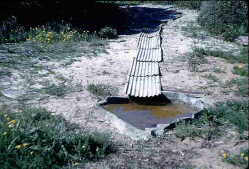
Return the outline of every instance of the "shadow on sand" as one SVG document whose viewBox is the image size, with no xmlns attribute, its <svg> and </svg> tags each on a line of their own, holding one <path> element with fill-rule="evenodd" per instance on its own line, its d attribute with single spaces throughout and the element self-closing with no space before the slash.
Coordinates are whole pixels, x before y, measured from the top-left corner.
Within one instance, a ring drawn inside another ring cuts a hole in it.
<svg viewBox="0 0 249 169">
<path fill-rule="evenodd" d="M 161 7 L 163 8 L 142 7 L 138 6 L 130 7 L 124 7 L 123 10 L 125 10 L 127 15 L 127 24 L 124 28 L 124 29 L 119 32 L 121 34 L 125 34 L 125 35 L 137 33 L 142 32 L 148 32 L 148 33 L 157 31 L 159 29 L 159 25 L 162 23 L 166 23 L 169 19 L 173 19 L 174 20 L 180 17 L 181 13 L 178 12 L 171 7 L 173 6 L 166 5 Z"/>
</svg>

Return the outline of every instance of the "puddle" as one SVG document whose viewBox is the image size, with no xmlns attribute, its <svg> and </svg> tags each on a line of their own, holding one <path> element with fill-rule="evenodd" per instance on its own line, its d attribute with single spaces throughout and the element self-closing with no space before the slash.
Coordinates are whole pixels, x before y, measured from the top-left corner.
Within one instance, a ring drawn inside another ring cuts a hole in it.
<svg viewBox="0 0 249 169">
<path fill-rule="evenodd" d="M 109 104 L 103 105 L 103 108 L 113 113 L 121 119 L 129 123 L 135 127 L 143 130 L 146 128 L 153 128 L 157 126 L 157 124 L 165 124 L 169 123 L 173 121 L 177 118 L 192 117 L 192 113 L 197 111 L 193 108 L 183 103 L 171 103 L 164 105 L 142 105 L 134 103 L 130 102 L 132 103 L 118 104 Z"/>
</svg>

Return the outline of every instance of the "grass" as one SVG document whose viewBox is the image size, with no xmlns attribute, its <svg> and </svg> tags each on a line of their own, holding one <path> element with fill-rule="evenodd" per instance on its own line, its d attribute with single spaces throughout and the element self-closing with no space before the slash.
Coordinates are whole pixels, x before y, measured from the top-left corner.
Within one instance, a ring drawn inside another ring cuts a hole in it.
<svg viewBox="0 0 249 169">
<path fill-rule="evenodd" d="M 104 84 L 88 84 L 87 86 L 87 90 L 91 93 L 97 96 L 97 97 L 104 98 L 104 97 L 117 95 L 118 91 L 118 88 L 108 85 Z"/>
<path fill-rule="evenodd" d="M 43 93 L 59 97 L 62 97 L 69 93 L 77 91 L 78 92 L 83 90 L 83 88 L 81 84 L 68 84 L 64 83 L 56 84 L 52 83 L 50 84 L 46 84 L 48 85 L 39 90 L 42 94 Z"/>
<path fill-rule="evenodd" d="M 237 166 L 244 168 L 248 168 L 248 162 L 249 152 L 248 148 L 246 149 L 241 149 L 240 153 L 238 154 L 223 154 L 224 159 L 223 161 L 234 165 Z"/>
<path fill-rule="evenodd" d="M 208 62 L 207 60 L 203 54 L 202 48 L 197 47 L 193 47 L 193 52 L 188 54 L 188 64 L 190 71 L 196 72 L 200 71 L 198 70 L 200 65 Z"/>
<path fill-rule="evenodd" d="M 219 80 L 216 76 L 211 74 L 210 72 L 208 75 L 203 75 L 202 77 L 206 78 L 213 81 L 214 82 L 219 82 Z"/>
<path fill-rule="evenodd" d="M 213 71 L 213 72 L 218 73 L 224 73 L 226 72 L 222 69 L 218 67 L 215 67 Z"/>
<path fill-rule="evenodd" d="M 234 86 L 238 87 L 237 88 L 235 91 L 236 94 L 246 97 L 248 96 L 248 78 L 246 77 L 242 77 L 238 78 L 235 78 L 230 81 L 226 82 L 227 83 L 223 86 L 226 87 L 230 87 L 230 88 Z"/>
<path fill-rule="evenodd" d="M 233 69 L 233 73 L 241 76 L 248 76 L 248 63 L 247 65 L 240 66 L 240 65 L 238 66 L 234 66 Z"/>
<path fill-rule="evenodd" d="M 62 61 L 67 62 L 68 60 L 82 56 L 82 53 L 87 53 L 87 56 L 91 57 L 95 57 L 100 52 L 104 51 L 103 45 L 104 47 L 105 42 L 101 40 L 97 44 L 94 39 L 92 42 L 78 41 L 80 42 L 60 42 L 52 44 L 46 44 L 38 42 L 31 41 L 27 41 L 22 43 L 12 44 L 4 44 L 0 45 L 0 57 L 3 56 L 1 60 L 0 66 L 10 68 L 31 68 L 40 62 L 37 61 Z"/>
<path fill-rule="evenodd" d="M 226 59 L 228 62 L 233 63 L 248 63 L 248 47 L 245 47 L 241 48 L 240 54 L 236 55 L 230 53 L 232 52 L 227 52 L 219 50 L 213 50 L 209 49 L 201 48 L 194 49 L 194 52 L 198 55 L 202 57 L 208 56 L 212 56 Z"/>
<path fill-rule="evenodd" d="M 203 40 L 209 35 L 205 32 L 204 32 L 202 27 L 196 24 L 197 23 L 193 21 L 188 23 L 187 24 L 186 26 L 182 26 L 181 29 L 183 32 L 184 30 L 184 35 L 187 37 L 189 37 L 197 39 Z"/>
<path fill-rule="evenodd" d="M 243 132 L 248 132 L 248 104 L 247 102 L 237 101 L 229 101 L 225 103 L 217 103 L 215 108 L 210 108 L 203 111 L 199 119 L 196 119 L 192 121 L 186 122 L 182 122 L 178 124 L 177 125 L 175 129 L 176 136 L 183 139 L 187 137 L 192 137 L 190 138 L 199 137 L 204 138 L 208 140 L 215 139 L 223 135 L 224 135 L 226 128 L 231 128 L 231 125 L 235 127 L 238 132 L 243 139 L 247 139 L 249 138 L 244 138 Z"/>
<path fill-rule="evenodd" d="M 60 116 L 51 115 L 51 112 L 41 108 L 25 108 L 18 112 L 9 112 L 2 110 L 0 114 L 0 141 L 0 165 L 2 169 L 13 168 L 61 168 L 66 165 L 72 165 L 76 163 L 81 163 L 88 160 L 95 160 L 103 157 L 111 152 L 112 152 L 112 145 L 107 136 L 100 134 L 89 134 L 83 131 L 76 125 L 70 124 Z"/>
</svg>

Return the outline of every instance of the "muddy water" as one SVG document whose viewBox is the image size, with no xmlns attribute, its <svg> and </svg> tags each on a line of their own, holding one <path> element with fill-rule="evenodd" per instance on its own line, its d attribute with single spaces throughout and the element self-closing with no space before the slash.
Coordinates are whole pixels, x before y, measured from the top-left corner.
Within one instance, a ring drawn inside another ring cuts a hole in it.
<svg viewBox="0 0 249 169">
<path fill-rule="evenodd" d="M 191 116 L 194 111 L 195 113 L 195 110 L 189 106 L 184 104 L 176 103 L 172 103 L 165 105 L 161 106 L 153 105 L 141 105 L 134 103 L 129 103 L 127 104 L 108 104 L 103 106 L 104 108 L 105 109 L 115 114 L 120 118 L 125 121 L 138 128 L 141 129 L 156 127 L 157 124 L 165 124 L 176 119 L 176 118 L 185 117 Z"/>
</svg>

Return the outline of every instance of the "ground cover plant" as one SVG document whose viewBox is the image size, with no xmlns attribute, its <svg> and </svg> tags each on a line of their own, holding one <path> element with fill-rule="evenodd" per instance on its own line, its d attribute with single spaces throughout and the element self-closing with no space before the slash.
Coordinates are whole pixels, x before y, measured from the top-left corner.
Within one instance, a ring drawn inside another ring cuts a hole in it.
<svg viewBox="0 0 249 169">
<path fill-rule="evenodd" d="M 52 115 L 51 112 L 41 108 L 25 108 L 21 111 L 17 112 L 7 112 L 3 110 L 0 111 L 0 165 L 2 169 L 13 168 L 60 168 L 66 165 L 74 165 L 77 163 L 81 163 L 88 160 L 94 160 L 103 157 L 111 152 L 112 152 L 112 145 L 107 136 L 98 133 L 89 134 L 75 125 L 68 123 L 66 120 L 59 116 Z"/>
<path fill-rule="evenodd" d="M 209 140 L 218 138 L 220 136 L 224 135 L 224 131 L 227 128 L 231 127 L 231 125 L 235 127 L 236 129 L 240 134 L 241 139 L 247 139 L 248 141 L 248 136 L 244 138 L 244 132 L 248 132 L 248 103 L 244 101 L 227 101 L 229 102 L 221 103 L 217 103 L 215 107 L 204 110 L 201 114 L 200 118 L 197 119 L 189 122 L 180 123 L 176 128 L 176 136 L 177 136 L 183 139 L 187 137 L 199 137 L 204 138 Z"/>
<path fill-rule="evenodd" d="M 248 166 L 248 162 L 249 150 L 247 149 L 242 149 L 239 154 L 229 154 L 225 153 L 224 156 L 224 161 L 228 163 L 230 163 L 236 166 L 238 166 L 242 168 L 247 168 Z"/>
<path fill-rule="evenodd" d="M 101 84 L 95 84 L 91 83 L 87 85 L 87 90 L 91 93 L 98 97 L 103 98 L 107 97 L 108 96 L 112 96 L 117 95 L 118 91 L 119 90 L 115 87 L 109 85 L 103 84 L 99 83 Z"/>
</svg>

